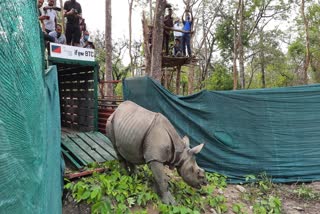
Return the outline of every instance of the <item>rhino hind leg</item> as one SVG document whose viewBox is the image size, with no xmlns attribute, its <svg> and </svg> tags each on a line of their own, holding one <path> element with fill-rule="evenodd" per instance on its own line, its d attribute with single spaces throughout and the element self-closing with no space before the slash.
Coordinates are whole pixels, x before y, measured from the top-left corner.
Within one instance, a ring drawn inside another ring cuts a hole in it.
<svg viewBox="0 0 320 214">
<path fill-rule="evenodd" d="M 113 125 L 112 121 L 114 116 L 114 114 L 112 114 L 108 120 L 106 126 L 106 135 L 110 140 L 116 153 L 118 161 L 119 161 L 120 167 L 124 169 L 130 174 L 127 161 L 121 156 L 117 148 L 114 134 Z"/>
<path fill-rule="evenodd" d="M 168 186 L 168 182 L 169 178 L 168 177 L 165 173 L 164 170 L 164 164 L 156 161 L 151 161 L 148 165 L 152 172 L 154 177 L 156 190 L 158 195 L 160 195 L 162 202 L 166 204 L 176 205 L 175 199 L 174 198 L 169 191 Z"/>
</svg>

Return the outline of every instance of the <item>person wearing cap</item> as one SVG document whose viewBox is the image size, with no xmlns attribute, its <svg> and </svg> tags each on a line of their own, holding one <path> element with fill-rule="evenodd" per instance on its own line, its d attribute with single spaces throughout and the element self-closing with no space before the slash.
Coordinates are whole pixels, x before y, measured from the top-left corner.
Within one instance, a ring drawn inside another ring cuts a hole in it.
<svg viewBox="0 0 320 214">
<path fill-rule="evenodd" d="M 93 43 L 90 38 L 89 32 L 88 31 L 84 31 L 83 36 L 80 41 L 80 47 L 92 49 L 95 49 L 95 47 Z"/>
<path fill-rule="evenodd" d="M 169 48 L 170 34 L 170 30 L 166 30 L 165 28 L 163 38 L 163 46 L 165 49 L 166 56 L 167 55 L 169 55 Z M 172 10 L 170 7 L 168 10 L 168 16 L 167 14 L 164 18 L 164 26 L 172 28 L 173 26 Z"/>
<path fill-rule="evenodd" d="M 182 49 L 182 39 L 183 33 L 178 31 L 174 31 L 173 35 L 174 33 L 175 43 L 175 47 L 177 44 L 177 40 L 179 40 L 178 44 L 181 46 L 179 49 Z M 174 23 L 174 27 L 172 27 L 176 30 L 182 30 L 183 27 L 181 23 L 180 24 L 180 20 L 181 19 L 177 18 Z"/>
</svg>

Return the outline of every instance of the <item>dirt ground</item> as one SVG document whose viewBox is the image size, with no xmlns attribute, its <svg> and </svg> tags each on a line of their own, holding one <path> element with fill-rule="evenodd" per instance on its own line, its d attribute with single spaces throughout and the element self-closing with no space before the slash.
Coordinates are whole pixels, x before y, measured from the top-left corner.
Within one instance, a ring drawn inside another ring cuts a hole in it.
<svg viewBox="0 0 320 214">
<path fill-rule="evenodd" d="M 273 189 L 273 194 L 281 198 L 282 204 L 282 213 L 287 214 L 316 214 L 320 213 L 320 200 L 316 198 L 316 200 L 305 197 L 298 197 L 294 192 L 294 190 L 301 189 L 301 184 L 277 184 Z M 219 190 L 216 191 L 216 194 L 220 194 L 224 195 L 227 200 L 228 209 L 227 214 L 233 214 L 232 207 L 233 203 L 241 203 L 245 205 L 245 212 L 249 214 L 252 213 L 253 208 L 243 197 L 244 193 L 250 192 L 251 187 L 247 185 L 228 185 L 223 191 Z M 78 204 L 75 202 L 70 194 L 66 194 L 63 201 L 63 214 L 90 214 L 91 212 L 90 206 L 84 203 L 80 203 Z M 313 183 L 305 184 L 304 187 L 313 189 L 311 193 L 320 194 L 320 182 L 315 182 Z M 153 214 L 160 213 L 151 205 L 147 206 L 148 213 Z M 203 213 L 216 213 L 216 211 L 211 209 Z M 136 207 L 132 209 L 133 212 L 140 209 Z"/>
<path fill-rule="evenodd" d="M 292 192 L 301 186 L 297 184 L 278 184 L 274 189 L 276 196 L 280 197 L 282 204 L 282 214 L 320 214 L 320 200 L 311 200 L 297 197 L 297 195 Z M 247 205 L 246 210 L 248 214 L 252 213 L 252 207 L 246 203 L 242 196 L 241 192 L 238 187 L 240 185 L 228 185 L 226 189 L 221 193 L 227 198 L 229 210 L 228 210 L 227 214 L 233 214 L 232 209 L 232 204 L 240 202 Z M 315 183 L 306 184 L 305 187 L 311 187 L 314 193 L 320 193 L 320 182 L 313 182 Z M 242 186 L 246 191 L 250 191 L 250 188 L 246 187 L 247 186 Z"/>
</svg>

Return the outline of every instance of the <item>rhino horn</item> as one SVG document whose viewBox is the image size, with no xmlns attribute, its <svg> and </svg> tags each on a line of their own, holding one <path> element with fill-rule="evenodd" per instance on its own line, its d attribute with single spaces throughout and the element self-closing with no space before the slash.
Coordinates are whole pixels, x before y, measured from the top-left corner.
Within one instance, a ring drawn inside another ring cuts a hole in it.
<svg viewBox="0 0 320 214">
<path fill-rule="evenodd" d="M 182 139 L 186 146 L 186 148 L 190 148 L 190 145 L 188 136 L 184 136 L 183 139 Z"/>
<path fill-rule="evenodd" d="M 202 149 L 204 145 L 204 143 L 203 143 L 199 145 L 194 147 L 193 148 L 189 150 L 189 153 L 194 154 L 198 154 Z"/>
</svg>

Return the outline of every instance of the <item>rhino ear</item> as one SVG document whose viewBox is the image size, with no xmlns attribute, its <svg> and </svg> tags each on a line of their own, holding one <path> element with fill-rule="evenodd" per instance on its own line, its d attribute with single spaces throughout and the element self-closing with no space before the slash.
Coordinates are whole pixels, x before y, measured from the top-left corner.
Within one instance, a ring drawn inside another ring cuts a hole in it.
<svg viewBox="0 0 320 214">
<path fill-rule="evenodd" d="M 188 136 L 184 136 L 183 139 L 182 139 L 186 146 L 186 148 L 190 148 L 190 145 Z"/>
<path fill-rule="evenodd" d="M 188 151 L 192 154 L 198 154 L 202 149 L 204 145 L 203 143 L 199 145 L 194 147 Z"/>
</svg>

